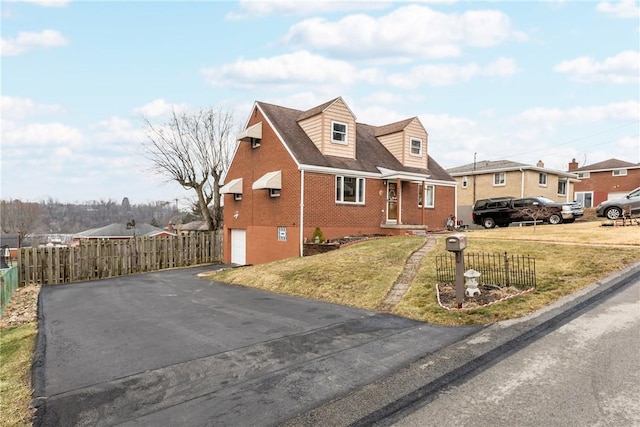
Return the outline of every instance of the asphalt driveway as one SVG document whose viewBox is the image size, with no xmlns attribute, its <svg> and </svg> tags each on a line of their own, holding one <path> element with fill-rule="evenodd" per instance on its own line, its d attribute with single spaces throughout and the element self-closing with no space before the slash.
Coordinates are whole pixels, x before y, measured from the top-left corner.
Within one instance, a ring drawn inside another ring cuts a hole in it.
<svg viewBox="0 0 640 427">
<path fill-rule="evenodd" d="M 166 426 L 260 426 L 275 425 L 392 373 L 411 362 L 457 341 L 477 331 L 479 327 L 441 327 L 385 314 L 208 281 L 196 277 L 197 273 L 218 267 L 198 267 L 58 286 L 45 286 L 40 290 L 39 333 L 33 371 L 37 412 L 35 426 L 105 425 Z"/>
</svg>

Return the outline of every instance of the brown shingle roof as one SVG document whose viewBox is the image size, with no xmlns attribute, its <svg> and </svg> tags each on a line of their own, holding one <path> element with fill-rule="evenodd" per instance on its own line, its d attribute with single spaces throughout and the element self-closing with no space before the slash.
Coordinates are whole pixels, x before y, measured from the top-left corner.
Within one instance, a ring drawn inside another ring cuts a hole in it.
<svg viewBox="0 0 640 427">
<path fill-rule="evenodd" d="M 401 121 L 386 125 L 377 127 L 376 129 L 375 136 L 378 137 L 398 132 L 406 128 L 415 118 L 415 117 L 407 119 Z"/>
<path fill-rule="evenodd" d="M 429 156 L 428 160 L 429 169 L 420 169 L 403 166 L 380 142 L 376 137 L 377 130 L 385 127 L 377 127 L 356 122 L 356 159 L 323 155 L 298 124 L 298 120 L 317 114 L 339 98 L 335 98 L 327 103 L 304 112 L 302 111 L 257 101 L 257 104 L 280 135 L 298 163 L 300 164 L 365 172 L 379 173 L 379 167 L 401 172 L 419 173 L 429 175 L 431 179 L 446 181 L 454 181 L 454 179 Z M 386 126 L 397 126 L 403 123 L 408 124 L 416 118 L 412 118 Z"/>
<path fill-rule="evenodd" d="M 602 170 L 610 170 L 624 168 L 631 168 L 640 167 L 640 163 L 632 163 L 617 159 L 613 158 L 607 160 L 596 163 L 589 165 L 584 166 L 571 171 L 572 172 L 580 172 Z"/>
</svg>

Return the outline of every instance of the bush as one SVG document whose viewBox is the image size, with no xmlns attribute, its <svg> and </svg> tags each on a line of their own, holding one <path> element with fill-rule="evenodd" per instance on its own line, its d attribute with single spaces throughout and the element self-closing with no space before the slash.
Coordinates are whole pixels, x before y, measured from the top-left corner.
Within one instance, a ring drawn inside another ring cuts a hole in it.
<svg viewBox="0 0 640 427">
<path fill-rule="evenodd" d="M 323 233 L 319 227 L 316 227 L 314 231 L 312 236 L 311 243 L 324 243 L 326 240 Z"/>
</svg>

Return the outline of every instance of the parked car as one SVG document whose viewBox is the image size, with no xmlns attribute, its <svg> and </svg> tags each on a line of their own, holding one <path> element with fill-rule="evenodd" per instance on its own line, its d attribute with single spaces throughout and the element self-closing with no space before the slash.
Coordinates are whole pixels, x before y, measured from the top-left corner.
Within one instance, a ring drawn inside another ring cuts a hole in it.
<svg viewBox="0 0 640 427">
<path fill-rule="evenodd" d="M 584 212 L 581 205 L 577 203 L 558 203 L 543 197 L 534 197 L 522 198 L 502 197 L 504 198 L 484 199 L 478 200 L 474 205 L 472 214 L 473 222 L 486 228 L 492 228 L 496 226 L 505 227 L 514 222 L 521 222 L 542 221 L 552 224 L 569 223 L 582 216 Z"/>
<path fill-rule="evenodd" d="M 623 197 L 605 201 L 599 204 L 596 208 L 596 215 L 599 217 L 605 217 L 609 219 L 614 220 L 622 217 L 623 211 L 624 209 L 630 210 L 631 215 L 640 215 L 640 186 Z"/>
</svg>

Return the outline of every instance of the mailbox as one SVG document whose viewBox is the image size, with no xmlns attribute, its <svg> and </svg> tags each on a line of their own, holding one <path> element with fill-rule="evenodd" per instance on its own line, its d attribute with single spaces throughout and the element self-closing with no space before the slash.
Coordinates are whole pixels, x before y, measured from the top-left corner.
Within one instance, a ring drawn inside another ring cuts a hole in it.
<svg viewBox="0 0 640 427">
<path fill-rule="evenodd" d="M 467 242 L 466 235 L 462 233 L 459 233 L 448 236 L 446 239 L 446 250 L 452 252 L 460 252 L 464 250 L 467 246 Z"/>
</svg>

